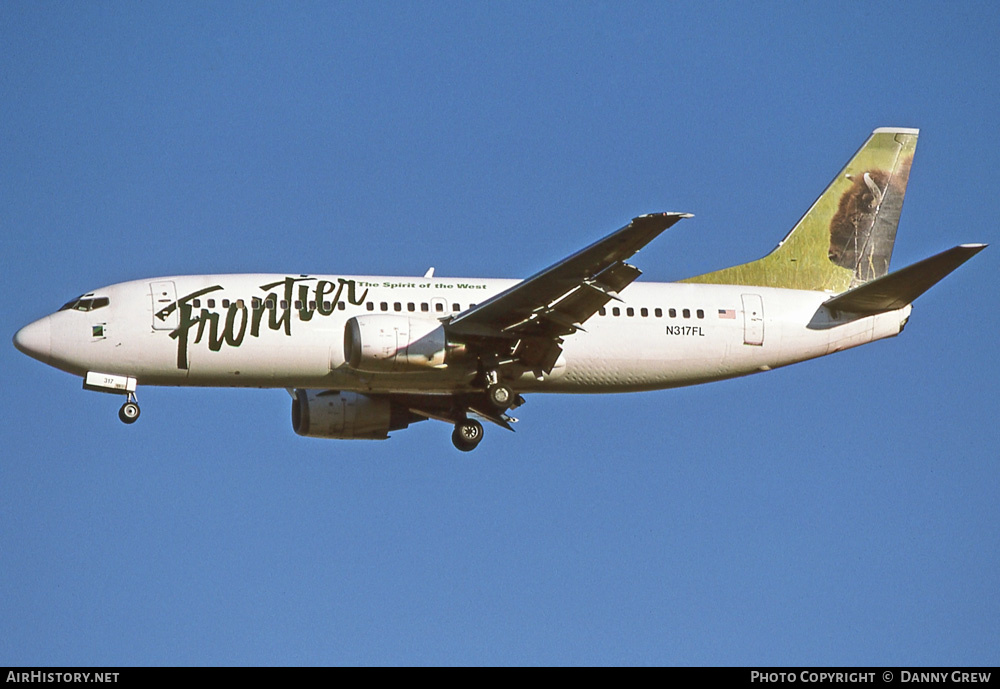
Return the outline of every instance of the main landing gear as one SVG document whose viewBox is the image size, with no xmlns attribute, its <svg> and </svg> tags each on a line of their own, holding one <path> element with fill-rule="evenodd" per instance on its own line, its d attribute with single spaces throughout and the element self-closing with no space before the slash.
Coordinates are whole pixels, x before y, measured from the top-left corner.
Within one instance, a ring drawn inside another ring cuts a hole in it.
<svg viewBox="0 0 1000 689">
<path fill-rule="evenodd" d="M 120 409 L 118 414 L 121 421 L 126 424 L 131 424 L 138 420 L 141 412 L 134 393 L 129 392 L 127 396 L 127 400 Z"/>
<path fill-rule="evenodd" d="M 453 443 L 458 450 L 465 452 L 469 452 L 476 448 L 483 438 L 484 432 L 482 424 L 473 419 L 466 418 L 456 423 L 452 436 Z"/>
<path fill-rule="evenodd" d="M 515 394 L 512 388 L 500 380 L 499 373 L 494 369 L 485 371 L 484 375 L 487 397 L 490 404 L 496 409 L 500 411 L 506 411 L 515 405 Z"/>
<path fill-rule="evenodd" d="M 490 404 L 499 410 L 505 411 L 511 407 L 514 401 L 514 392 L 510 387 L 502 383 L 495 383 L 488 386 L 486 391 Z"/>
<path fill-rule="evenodd" d="M 476 393 L 477 399 L 464 410 L 466 413 L 471 409 L 481 416 L 511 431 L 510 423 L 516 420 L 507 416 L 505 412 L 524 403 L 523 397 L 515 392 L 511 386 L 501 380 L 497 369 L 481 364 L 478 375 L 472 385 L 485 392 L 484 398 L 477 396 L 483 393 Z M 483 438 L 483 425 L 478 421 L 465 417 L 457 417 L 452 437 L 453 444 L 459 451 L 468 452 L 476 448 Z"/>
</svg>

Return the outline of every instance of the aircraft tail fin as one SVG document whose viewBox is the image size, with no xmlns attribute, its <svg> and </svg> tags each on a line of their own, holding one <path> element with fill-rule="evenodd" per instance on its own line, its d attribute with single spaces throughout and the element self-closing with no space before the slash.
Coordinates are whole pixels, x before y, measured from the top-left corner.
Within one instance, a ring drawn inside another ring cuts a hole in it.
<svg viewBox="0 0 1000 689">
<path fill-rule="evenodd" d="M 808 290 L 841 292 L 887 275 L 910 169 L 918 137 L 918 129 L 878 128 L 870 137 L 782 241 L 770 254 L 756 261 L 686 279 L 681 282 L 780 287 Z"/>
<path fill-rule="evenodd" d="M 967 244 L 958 246 L 897 271 L 847 291 L 824 302 L 824 306 L 831 310 L 849 312 L 864 316 L 900 309 L 909 304 L 965 262 L 985 248 L 987 244 Z"/>
</svg>

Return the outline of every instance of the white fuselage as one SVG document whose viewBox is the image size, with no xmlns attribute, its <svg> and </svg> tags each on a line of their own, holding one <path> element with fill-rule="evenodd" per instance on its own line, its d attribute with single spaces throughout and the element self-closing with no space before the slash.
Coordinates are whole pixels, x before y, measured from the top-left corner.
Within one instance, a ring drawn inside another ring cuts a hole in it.
<svg viewBox="0 0 1000 689">
<path fill-rule="evenodd" d="M 47 328 L 51 344 L 46 362 L 79 376 L 91 371 L 135 377 L 140 385 L 263 387 L 351 390 L 361 392 L 447 392 L 471 389 L 473 370 L 448 366 L 406 373 L 367 373 L 350 369 L 344 358 L 344 323 L 353 316 L 386 314 L 433 320 L 454 315 L 516 284 L 515 280 L 357 276 L 324 276 L 247 274 L 167 277 L 116 284 L 89 294 L 109 299 L 107 306 L 88 311 L 63 309 L 30 327 Z M 636 282 L 621 291 L 622 302 L 613 301 L 582 325 L 585 330 L 566 337 L 562 355 L 550 373 L 525 374 L 511 385 L 522 392 L 604 393 L 669 388 L 740 376 L 779 367 L 898 334 L 909 315 L 910 307 L 869 317 L 831 314 L 821 304 L 831 296 L 822 292 L 738 286 Z"/>
</svg>

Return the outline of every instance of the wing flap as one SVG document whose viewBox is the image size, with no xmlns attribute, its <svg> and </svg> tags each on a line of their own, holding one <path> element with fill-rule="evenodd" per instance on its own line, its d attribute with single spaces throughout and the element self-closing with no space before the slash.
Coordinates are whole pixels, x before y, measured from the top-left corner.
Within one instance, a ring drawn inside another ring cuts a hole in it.
<svg viewBox="0 0 1000 689">
<path fill-rule="evenodd" d="M 443 393 L 439 394 L 429 393 L 393 393 L 386 396 L 394 403 L 421 417 L 452 423 L 456 423 L 467 417 L 467 412 L 471 412 L 482 418 L 513 432 L 512 423 L 517 422 L 514 418 L 493 408 L 481 393 Z M 378 395 L 368 395 L 374 397 Z"/>
<path fill-rule="evenodd" d="M 587 284 L 594 287 L 602 287 L 607 292 L 615 293 L 613 298 L 618 299 L 616 293 L 622 290 L 641 275 L 641 271 L 637 268 L 629 264 L 622 262 L 616 262 L 597 275 L 595 279 Z"/>
</svg>

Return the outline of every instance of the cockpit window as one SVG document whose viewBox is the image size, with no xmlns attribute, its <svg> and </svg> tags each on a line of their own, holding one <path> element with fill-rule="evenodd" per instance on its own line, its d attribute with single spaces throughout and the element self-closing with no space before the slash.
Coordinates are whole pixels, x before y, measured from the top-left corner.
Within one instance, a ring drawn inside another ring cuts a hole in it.
<svg viewBox="0 0 1000 689">
<path fill-rule="evenodd" d="M 102 308 L 109 305 L 109 298 L 105 297 L 99 297 L 81 296 L 63 305 L 59 310 L 75 310 L 87 312 Z"/>
</svg>

